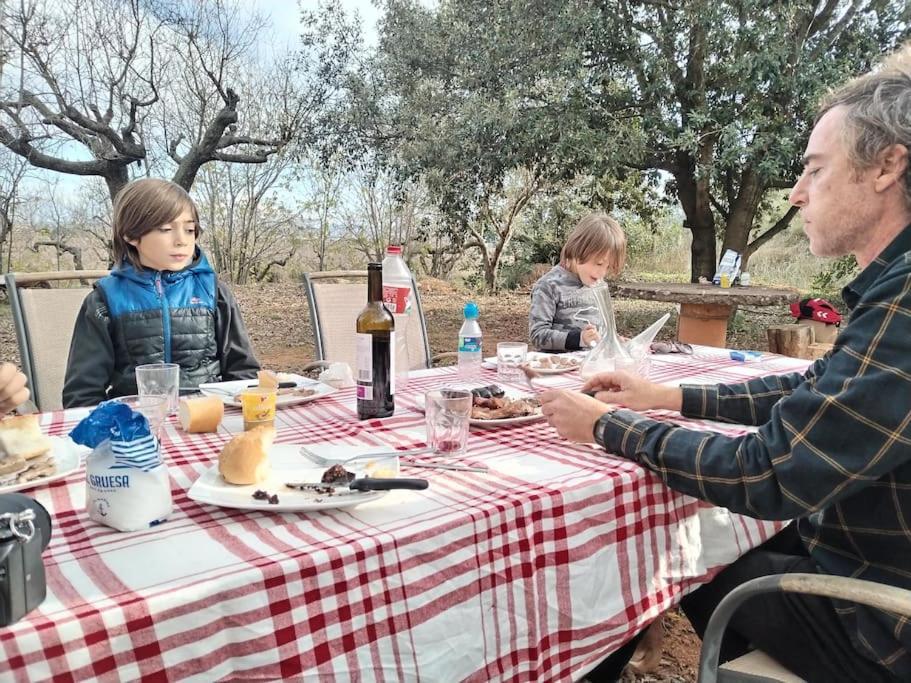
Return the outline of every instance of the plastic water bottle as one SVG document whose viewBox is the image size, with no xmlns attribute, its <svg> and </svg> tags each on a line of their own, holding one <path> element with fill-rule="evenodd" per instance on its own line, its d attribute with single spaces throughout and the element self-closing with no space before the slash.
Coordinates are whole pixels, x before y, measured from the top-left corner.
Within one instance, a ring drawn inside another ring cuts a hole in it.
<svg viewBox="0 0 911 683">
<path fill-rule="evenodd" d="M 482 333 L 478 321 L 479 312 L 476 302 L 468 301 L 464 308 L 464 321 L 459 332 L 458 361 L 458 369 L 460 378 L 464 381 L 475 381 L 480 379 L 482 362 Z"/>
<path fill-rule="evenodd" d="M 402 256 L 402 247 L 397 245 L 388 245 L 382 265 L 383 297 L 384 304 L 394 316 L 395 326 L 395 388 L 398 393 L 406 387 L 410 368 L 409 355 L 409 331 L 414 310 L 412 284 L 412 276 Z"/>
</svg>

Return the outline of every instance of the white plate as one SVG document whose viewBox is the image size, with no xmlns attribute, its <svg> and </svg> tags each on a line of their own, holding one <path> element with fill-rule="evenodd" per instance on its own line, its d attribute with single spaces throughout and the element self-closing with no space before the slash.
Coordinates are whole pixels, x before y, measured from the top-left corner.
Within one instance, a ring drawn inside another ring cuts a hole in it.
<svg viewBox="0 0 911 683">
<path fill-rule="evenodd" d="M 577 371 L 581 366 L 583 359 L 578 355 L 573 353 L 559 354 L 548 354 L 537 352 L 529 352 L 526 357 L 529 367 L 541 375 L 562 374 Z M 556 368 L 550 367 L 539 367 L 539 360 L 546 357 L 564 357 L 573 358 L 579 361 L 578 365 L 570 367 L 560 367 Z"/>
<path fill-rule="evenodd" d="M 275 406 L 280 407 L 309 402 L 334 393 L 338 390 L 331 386 L 296 374 L 286 373 L 279 373 L 280 381 L 295 381 L 297 388 L 313 389 L 316 393 L 308 396 L 286 395 L 278 394 Z M 227 405 L 241 408 L 241 402 L 234 399 L 234 395 L 246 388 L 257 385 L 255 379 L 199 384 L 199 393 L 218 397 Z"/>
<path fill-rule="evenodd" d="M 538 421 L 545 418 L 539 407 L 538 412 L 528 415 L 519 417 L 496 419 L 483 419 L 469 418 L 469 424 L 474 426 L 485 427 L 489 427 L 520 424 L 530 422 Z M 503 387 L 506 397 L 511 398 L 528 398 L 532 396 L 531 394 L 515 392 L 506 387 Z M 422 398 L 420 403 L 412 406 L 420 412 L 425 412 L 425 406 Z"/>
<path fill-rule="evenodd" d="M 64 478 L 80 469 L 83 457 L 91 452 L 91 449 L 76 444 L 68 437 L 52 436 L 48 438 L 52 442 L 51 453 L 56 463 L 56 471 L 52 474 L 31 481 L 0 486 L 0 494 L 24 490 L 47 484 Z"/>
<path fill-rule="evenodd" d="M 315 511 L 348 507 L 376 500 L 388 492 L 383 491 L 355 492 L 328 494 L 286 488 L 285 482 L 319 482 L 327 467 L 317 467 L 300 453 L 300 444 L 277 444 L 272 447 L 269 454 L 272 473 L 267 480 L 254 485 L 242 486 L 228 484 L 221 477 L 216 464 L 200 476 L 188 491 L 189 498 L 200 503 L 245 510 L 260 510 L 275 512 Z M 347 464 L 345 468 L 359 476 L 365 476 L 372 464 L 368 461 Z M 279 504 L 271 504 L 267 501 L 254 499 L 252 495 L 257 489 L 278 495 Z M 396 477 L 399 471 L 398 456 L 384 458 L 376 466 L 389 467 Z M 339 459 L 362 453 L 368 453 L 372 449 L 352 448 L 343 451 L 344 447 L 339 445 Z M 333 457 L 331 450 L 318 445 L 306 446 L 327 457 Z M 387 449 L 374 448 L 375 452 Z"/>
<path fill-rule="evenodd" d="M 518 417 L 498 419 L 480 419 L 470 418 L 469 423 L 474 426 L 483 427 L 489 427 L 520 424 L 538 421 L 544 419 L 544 414 L 540 412 L 529 415 Z"/>
<path fill-rule="evenodd" d="M 537 412 L 532 414 L 519 417 L 496 419 L 483 419 L 469 418 L 470 425 L 482 427 L 490 427 L 520 424 L 538 421 L 545 417 L 539 408 Z M 534 397 L 532 394 L 518 392 L 511 390 L 504 386 L 505 397 L 513 399 Z"/>
<path fill-rule="evenodd" d="M 529 352 L 526 357 L 530 367 L 541 375 L 560 374 L 571 372 L 578 370 L 584 360 L 587 351 L 558 354 L 552 354 L 540 352 Z M 561 356 L 577 358 L 580 364 L 573 367 L 561 368 L 540 368 L 537 364 L 537 359 L 544 357 L 553 357 L 556 356 Z M 498 369 L 496 356 L 483 359 L 483 366 L 489 369 Z"/>
</svg>

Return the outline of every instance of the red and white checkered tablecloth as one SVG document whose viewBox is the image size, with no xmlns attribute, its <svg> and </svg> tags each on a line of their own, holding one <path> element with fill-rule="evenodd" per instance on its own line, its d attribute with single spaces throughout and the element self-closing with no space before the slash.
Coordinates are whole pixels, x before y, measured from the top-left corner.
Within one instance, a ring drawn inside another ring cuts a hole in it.
<svg viewBox="0 0 911 683">
<path fill-rule="evenodd" d="M 230 408 L 218 435 L 188 435 L 169 422 L 163 440 L 172 480 L 174 511 L 166 524 L 141 532 L 120 533 L 91 522 L 84 511 L 84 473 L 29 492 L 51 511 L 55 527 L 45 558 L 49 594 L 39 609 L 0 633 L 0 677 L 9 680 L 325 680 L 428 681 L 573 680 L 723 566 L 770 536 L 778 527 L 713 508 L 673 492 L 637 465 L 561 440 L 545 422 L 471 431 L 466 462 L 487 464 L 490 474 L 403 468 L 403 475 L 429 478 L 428 491 L 394 491 L 376 501 L 353 508 L 315 513 L 245 512 L 197 504 L 186 497 L 192 482 L 216 461 L 221 445 L 242 429 L 240 412 Z M 423 391 L 456 380 L 453 368 L 423 371 L 410 381 L 394 418 L 360 423 L 354 416 L 354 390 L 278 412 L 279 442 L 312 444 L 327 441 L 406 447 L 424 442 L 423 415 L 412 408 Z M 731 361 L 723 350 L 699 348 L 694 356 L 657 356 L 652 359 L 651 378 L 665 382 L 720 382 L 805 368 L 806 362 L 771 355 L 751 364 Z M 66 434 L 87 411 L 73 410 L 41 415 L 50 434 Z M 745 428 L 676 418 L 735 435 Z M 546 378 L 553 386 L 578 387 L 574 374 Z"/>
</svg>

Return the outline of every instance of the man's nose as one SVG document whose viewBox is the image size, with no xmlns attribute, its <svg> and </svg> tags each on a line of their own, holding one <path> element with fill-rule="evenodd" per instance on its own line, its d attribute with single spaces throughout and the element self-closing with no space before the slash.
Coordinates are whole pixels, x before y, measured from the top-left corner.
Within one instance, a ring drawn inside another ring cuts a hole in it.
<svg viewBox="0 0 911 683">
<path fill-rule="evenodd" d="M 801 175 L 789 194 L 788 199 L 789 203 L 798 207 L 803 207 L 806 203 L 806 194 L 803 187 L 804 183 L 804 176 Z"/>
</svg>

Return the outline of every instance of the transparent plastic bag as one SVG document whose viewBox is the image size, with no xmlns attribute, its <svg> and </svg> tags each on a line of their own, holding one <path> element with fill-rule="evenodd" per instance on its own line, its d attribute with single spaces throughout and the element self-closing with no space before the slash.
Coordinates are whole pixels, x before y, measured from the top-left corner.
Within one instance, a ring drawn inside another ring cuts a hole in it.
<svg viewBox="0 0 911 683">
<path fill-rule="evenodd" d="M 622 366 L 628 365 L 631 361 L 629 354 L 623 346 L 616 331 L 616 321 L 611 297 L 607 285 L 599 285 L 592 288 L 593 299 L 601 315 L 603 322 L 603 333 L 601 339 L 587 355 L 580 368 L 580 375 L 584 380 L 602 372 L 612 371 L 617 368 L 618 363 Z"/>
<path fill-rule="evenodd" d="M 647 375 L 650 344 L 669 318 L 671 314 L 665 314 L 654 323 L 633 338 L 625 342 L 621 341 L 616 330 L 616 321 L 611 297 L 607 285 L 600 285 L 593 288 L 594 299 L 604 321 L 604 333 L 601 340 L 589 353 L 580 368 L 580 376 L 585 380 L 601 372 L 624 370 Z"/>
</svg>

